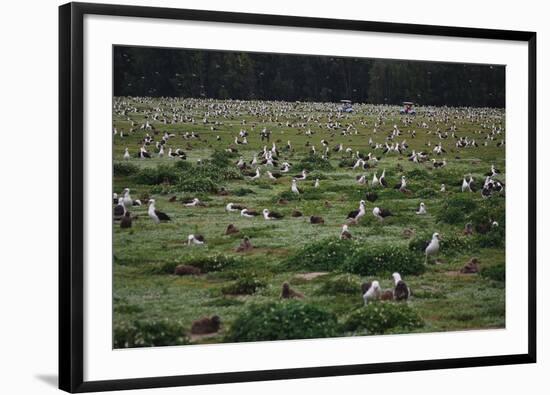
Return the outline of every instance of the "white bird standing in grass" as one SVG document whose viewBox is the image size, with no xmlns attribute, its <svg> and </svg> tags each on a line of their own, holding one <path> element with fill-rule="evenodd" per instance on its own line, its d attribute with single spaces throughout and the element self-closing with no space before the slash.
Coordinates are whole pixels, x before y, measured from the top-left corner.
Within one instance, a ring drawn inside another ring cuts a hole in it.
<svg viewBox="0 0 550 395">
<path fill-rule="evenodd" d="M 260 178 L 260 170 L 261 169 L 257 168 L 255 173 L 256 174 L 249 178 L 252 180 L 255 180 Z"/>
<path fill-rule="evenodd" d="M 133 206 L 133 201 L 130 195 L 130 190 L 129 188 L 125 188 L 123 194 L 123 204 L 127 210 Z"/>
<path fill-rule="evenodd" d="M 428 244 L 425 250 L 425 264 L 427 264 L 428 256 L 430 256 L 437 255 L 439 251 L 440 247 L 439 241 L 441 240 L 438 232 L 434 233 L 431 240 Z"/>
<path fill-rule="evenodd" d="M 445 184 L 441 184 L 440 188 L 440 192 L 446 192 L 446 188 Z"/>
<path fill-rule="evenodd" d="M 356 224 L 357 224 L 358 220 L 365 215 L 365 204 L 366 204 L 364 200 L 361 200 L 359 205 L 359 209 L 357 210 L 352 211 L 348 214 L 347 219 Z"/>
<path fill-rule="evenodd" d="M 378 187 L 379 185 L 379 180 L 377 176 L 377 172 L 375 172 L 373 176 L 372 183 L 371 182 L 372 187 Z"/>
<path fill-rule="evenodd" d="M 166 214 L 155 209 L 155 200 L 150 198 L 149 203 L 148 214 L 151 219 L 157 224 L 158 224 L 162 221 L 171 221 L 170 217 Z"/>
<path fill-rule="evenodd" d="M 319 188 L 320 184 L 319 179 L 316 179 L 314 184 L 314 188 Z"/>
<path fill-rule="evenodd" d="M 416 214 L 421 215 L 427 214 L 426 207 L 425 209 L 425 205 L 422 201 L 418 210 L 417 212 L 416 210 Z"/>
<path fill-rule="evenodd" d="M 124 160 L 129 160 L 130 158 L 130 156 L 128 148 L 125 148 L 125 151 L 123 157 Z"/>
<path fill-rule="evenodd" d="M 297 186 L 297 182 L 296 179 L 293 179 L 292 181 L 291 190 L 293 193 L 297 194 L 301 193 L 300 192 Z"/>
<path fill-rule="evenodd" d="M 378 281 L 374 280 L 376 281 L 372 281 L 371 285 L 368 289 L 364 294 L 363 297 L 365 305 L 367 305 L 369 301 L 373 300 L 377 300 L 380 298 L 381 292 L 380 286 Z"/>
<path fill-rule="evenodd" d="M 466 177 L 464 176 L 461 188 L 462 192 L 472 192 L 470 184 L 471 180 L 470 182 L 466 180 Z"/>
</svg>

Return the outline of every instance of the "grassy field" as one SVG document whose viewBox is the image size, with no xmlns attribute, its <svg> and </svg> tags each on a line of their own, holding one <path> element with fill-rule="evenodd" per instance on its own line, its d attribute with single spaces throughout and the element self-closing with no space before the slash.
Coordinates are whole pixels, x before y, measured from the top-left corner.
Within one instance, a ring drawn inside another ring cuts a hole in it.
<svg viewBox="0 0 550 395">
<path fill-rule="evenodd" d="M 386 171 L 389 189 L 375 188 L 379 200 L 366 204 L 366 215 L 355 225 L 349 225 L 356 248 L 393 248 L 412 255 L 415 261 L 424 262 L 424 255 L 409 245 L 438 231 L 443 239 L 437 263 L 433 260 L 418 274 L 402 274 L 414 295 L 405 303 L 422 323 L 408 328 L 398 323 L 383 333 L 418 332 L 503 328 L 505 324 L 505 291 L 502 273 L 505 260 L 503 235 L 504 219 L 498 217 L 500 234 L 463 236 L 465 222 L 497 220 L 482 216 L 489 212 L 503 212 L 505 200 L 501 194 L 484 200 L 479 192 L 461 193 L 462 176 L 472 174 L 479 190 L 492 163 L 503 172 L 497 178 L 505 183 L 505 150 L 496 144 L 505 138 L 504 131 L 492 141 L 484 138 L 505 122 L 504 110 L 489 109 L 419 108 L 416 118 L 400 116 L 398 106 L 354 105 L 354 114 L 338 115 L 336 103 L 229 102 L 206 100 L 115 98 L 113 122 L 118 134 L 113 135 L 114 177 L 113 193 L 130 187 L 133 199 L 155 198 L 157 209 L 168 214 L 173 221 L 156 225 L 147 215 L 147 205 L 131 209 L 136 218 L 131 229 L 121 229 L 117 221 L 113 222 L 115 347 L 222 342 L 231 340 L 233 323 L 253 306 L 279 301 L 283 281 L 306 296 L 298 302 L 332 314 L 337 323 L 331 336 L 375 334 L 372 330 L 351 330 L 344 325 L 353 313 L 365 308 L 359 284 L 376 278 L 385 290 L 393 287 L 391 266 L 374 272 L 347 270 L 345 265 L 324 268 L 299 260 L 304 248 L 338 239 L 347 215 L 374 188 L 356 183 L 356 175 L 366 174 L 370 184 L 374 172 Z M 241 155 L 247 162 L 267 144 L 269 149 L 274 141 L 280 151 L 280 160 L 285 159 L 293 165 L 288 175 L 273 181 L 266 177 L 264 165 L 259 181 L 242 176 L 235 165 Z M 431 162 L 415 163 L 396 153 L 386 154 L 369 146 L 369 139 L 384 144 L 396 124 L 402 133 L 393 142 L 407 141 L 408 151 L 425 151 L 438 160 L 447 159 L 447 167 L 434 169 Z M 153 159 L 138 159 L 136 155 L 147 132 L 157 142 L 165 132 L 176 134 L 165 145 L 185 150 L 188 160 L 158 158 L 153 143 L 148 147 Z M 222 320 L 221 330 L 213 336 L 188 336 L 193 320 L 217 314 Z M 260 211 L 265 208 L 285 215 L 280 221 L 266 221 L 263 217 L 247 218 L 224 210 L 229 201 Z M 366 154 L 370 152 L 381 160 L 369 170 L 351 170 L 347 148 Z M 480 146 L 457 149 L 452 135 L 440 140 L 435 131 L 447 131 L 455 124 L 455 136 L 475 138 Z M 306 180 L 298 183 L 304 192 L 297 197 L 290 192 L 292 175 L 298 174 L 307 165 L 312 169 Z M 172 273 L 178 264 L 196 264 L 206 269 L 202 275 L 178 276 Z M 460 269 L 473 257 L 480 259 L 481 274 L 460 274 Z M 394 215 L 381 222 L 370 213 L 375 206 L 387 207 Z M 248 294 L 235 294 L 230 287 L 248 282 L 258 286 Z M 244 236 L 248 236 L 255 249 L 244 253 L 234 251 Z M 206 245 L 187 246 L 188 234 L 202 234 L 206 239 Z M 233 142 L 241 129 L 249 131 L 248 144 L 235 146 Z M 404 194 L 392 188 L 405 174 L 410 192 Z M 185 208 L 180 199 L 198 197 L 205 205 Z M 321 139 L 330 143 L 330 159 L 323 162 Z M 432 147 L 440 141 L 447 152 L 439 157 L 432 153 Z M 270 143 L 259 141 L 263 127 L 272 132 Z M 308 222 L 311 215 L 323 216 L 325 224 L 315 225 Z M 238 227 L 240 234 L 223 235 L 228 224 Z M 208 269 L 216 259 L 227 264 L 220 270 Z M 147 116 L 156 131 L 140 129 Z M 427 215 L 415 214 L 421 201 L 427 206 Z M 310 280 L 302 275 L 311 272 L 327 272 Z M 199 134 L 200 139 L 183 139 L 186 132 Z M 133 158 L 123 161 L 124 148 L 128 148 Z M 345 150 L 337 153 L 331 149 L 341 142 Z M 304 217 L 292 218 L 292 210 L 302 211 Z M 328 120 L 339 123 L 338 127 L 327 129 Z M 147 331 L 153 333 L 150 341 L 141 339 Z M 311 144 L 318 150 L 314 159 L 310 155 Z M 288 139 L 293 151 L 283 151 Z M 375 302 L 381 307 L 399 302 Z M 215 151 L 216 166 L 208 165 Z M 225 152 L 230 147 L 239 151 L 235 155 Z M 440 184 L 445 183 L 448 192 L 440 192 Z M 156 340 L 155 331 L 167 334 Z M 314 188 L 314 179 L 318 178 L 321 186 Z M 340 133 L 351 125 L 348 136 Z M 404 235 L 404 230 L 411 230 L 412 236 Z"/>
</svg>

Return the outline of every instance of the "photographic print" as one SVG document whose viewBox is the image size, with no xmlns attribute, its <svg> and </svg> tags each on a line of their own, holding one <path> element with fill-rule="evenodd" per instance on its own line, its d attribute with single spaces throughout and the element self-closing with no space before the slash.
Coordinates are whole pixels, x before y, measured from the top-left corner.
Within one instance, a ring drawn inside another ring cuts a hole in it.
<svg viewBox="0 0 550 395">
<path fill-rule="evenodd" d="M 412 333 L 497 329 L 505 327 L 505 220 L 506 162 L 505 66 L 370 58 L 126 46 L 113 46 L 113 122 L 112 135 L 113 169 L 113 348 L 123 348 L 407 334 Z"/>
</svg>

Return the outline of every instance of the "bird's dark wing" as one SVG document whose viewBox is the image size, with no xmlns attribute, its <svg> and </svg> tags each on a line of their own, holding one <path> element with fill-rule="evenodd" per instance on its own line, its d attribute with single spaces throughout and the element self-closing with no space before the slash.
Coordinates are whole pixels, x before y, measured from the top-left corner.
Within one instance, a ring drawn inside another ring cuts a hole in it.
<svg viewBox="0 0 550 395">
<path fill-rule="evenodd" d="M 391 216 L 393 215 L 388 209 L 380 208 L 380 216 L 385 217 Z"/>
<path fill-rule="evenodd" d="M 155 210 L 155 213 L 159 219 L 159 220 L 170 221 L 171 219 L 167 214 L 157 210 Z"/>
<path fill-rule="evenodd" d="M 114 209 L 114 215 L 117 216 L 122 216 L 124 214 L 124 210 L 123 206 L 119 205 L 117 205 Z"/>
<path fill-rule="evenodd" d="M 359 211 L 360 210 L 353 210 L 355 211 L 351 211 L 348 215 L 347 217 L 348 219 L 350 218 L 354 218 L 358 215 Z"/>
</svg>

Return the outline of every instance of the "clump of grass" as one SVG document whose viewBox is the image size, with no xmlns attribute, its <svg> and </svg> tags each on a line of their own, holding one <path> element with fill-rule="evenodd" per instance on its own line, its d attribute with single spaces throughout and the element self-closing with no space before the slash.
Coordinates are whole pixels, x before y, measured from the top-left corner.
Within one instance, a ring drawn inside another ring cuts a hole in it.
<svg viewBox="0 0 550 395">
<path fill-rule="evenodd" d="M 505 280 L 505 265 L 503 263 L 491 266 L 482 268 L 480 273 L 482 277 L 488 278 L 494 281 L 504 282 Z"/>
<path fill-rule="evenodd" d="M 151 264 L 146 266 L 143 270 L 145 273 L 152 274 L 173 274 L 177 266 L 182 265 L 189 265 L 198 268 L 203 273 L 216 272 L 235 267 L 240 264 L 240 259 L 220 254 L 219 255 L 205 256 L 194 257 L 194 256 L 187 257 L 182 261 L 178 260 Z"/>
<path fill-rule="evenodd" d="M 250 295 L 255 293 L 261 288 L 266 287 L 266 282 L 262 280 L 257 278 L 254 273 L 243 273 L 236 281 L 222 288 L 222 293 L 232 295 Z"/>
<path fill-rule="evenodd" d="M 416 196 L 424 199 L 436 197 L 438 194 L 438 193 L 435 189 L 431 188 L 424 188 L 416 192 Z"/>
<path fill-rule="evenodd" d="M 115 162 L 113 165 L 113 174 L 115 177 L 126 176 L 130 176 L 139 172 L 139 167 L 136 165 L 131 163 L 119 162 Z"/>
<path fill-rule="evenodd" d="M 366 307 L 358 308 L 350 314 L 342 326 L 344 331 L 350 332 L 361 331 L 366 331 L 367 334 L 383 334 L 389 331 L 396 332 L 402 331 L 403 332 L 422 327 L 424 323 L 418 313 L 406 304 L 402 303 L 382 302 L 370 303 Z"/>
<path fill-rule="evenodd" d="M 312 338 L 322 338 L 336 335 L 337 324 L 336 316 L 318 307 L 297 301 L 288 300 L 272 303 L 253 305 L 238 316 L 231 326 L 226 337 L 226 341 L 234 342 L 303 339 Z"/>
<path fill-rule="evenodd" d="M 170 184 L 175 184 L 179 180 L 182 175 L 182 170 L 173 165 L 165 165 L 163 164 L 156 167 L 150 167 L 142 168 L 136 173 L 132 176 L 132 180 L 137 184 L 152 185 L 163 184 L 161 183 Z"/>
<path fill-rule="evenodd" d="M 421 259 L 415 254 L 409 250 L 391 245 L 379 245 L 381 246 L 365 247 L 356 249 L 351 256 L 347 259 L 343 268 L 344 270 L 361 275 L 367 275 L 384 274 L 396 272 L 408 275 L 412 274 L 416 275 L 425 272 L 425 267 Z"/>
<path fill-rule="evenodd" d="M 252 189 L 246 188 L 242 188 L 242 187 L 237 189 L 232 193 L 236 196 L 244 196 L 250 194 L 255 194 L 255 193 Z"/>
<path fill-rule="evenodd" d="M 210 300 L 203 304 L 204 306 L 215 307 L 223 307 L 240 306 L 244 304 L 245 302 L 241 300 L 234 298 L 218 298 Z"/>
<path fill-rule="evenodd" d="M 361 282 L 359 277 L 349 274 L 342 274 L 335 277 L 330 278 L 321 285 L 316 292 L 316 294 L 321 295 L 348 294 L 357 294 L 360 292 Z"/>
<path fill-rule="evenodd" d="M 124 314 L 131 314 L 138 313 L 143 311 L 143 308 L 137 305 L 128 303 L 120 302 L 122 303 L 115 303 L 114 310 L 115 313 Z"/>
<path fill-rule="evenodd" d="M 214 193 L 218 191 L 218 186 L 216 182 L 209 177 L 204 177 L 200 175 L 194 174 L 196 175 L 189 175 L 180 179 L 177 185 L 176 191 L 193 192 Z"/>
<path fill-rule="evenodd" d="M 427 181 L 431 179 L 431 175 L 424 169 L 420 168 L 416 168 L 406 172 L 405 175 L 408 179 L 418 181 Z"/>
<path fill-rule="evenodd" d="M 440 244 L 440 252 L 446 255 L 458 255 L 463 254 L 466 252 L 470 252 L 476 249 L 476 245 L 472 239 L 468 237 L 450 234 L 448 235 L 443 235 Z M 426 245 L 432 238 L 432 234 L 424 233 L 419 235 L 418 235 L 409 242 L 409 250 L 420 253 L 424 253 Z"/>
<path fill-rule="evenodd" d="M 356 248 L 357 242 L 352 240 L 339 240 L 331 239 L 307 244 L 299 251 L 287 259 L 286 266 L 294 270 L 299 269 L 323 271 L 328 271 L 339 270 L 342 266 L 345 259 L 352 249 Z"/>
<path fill-rule="evenodd" d="M 476 235 L 475 240 L 476 244 L 481 248 L 499 248 L 504 247 L 505 243 L 505 231 L 503 226 L 500 226 L 496 228 L 491 228 L 488 232 L 484 234 L 480 234 Z"/>
<path fill-rule="evenodd" d="M 362 243 L 354 240 L 338 240 L 330 239 L 308 244 L 291 257 L 286 260 L 287 267 L 323 271 L 339 270 L 361 275 L 385 274 L 397 271 L 403 274 L 419 274 L 425 271 L 424 265 L 417 255 L 406 249 L 390 245 L 366 246 Z"/>
<path fill-rule="evenodd" d="M 310 155 L 303 158 L 298 164 L 298 168 L 303 169 L 310 171 L 317 170 L 321 170 L 325 171 L 332 170 L 333 168 L 329 160 L 321 158 L 322 157 Z"/>
<path fill-rule="evenodd" d="M 342 159 L 341 159 L 338 165 L 341 168 L 346 168 L 353 167 L 356 161 L 356 159 L 350 158 L 344 158 Z"/>
<path fill-rule="evenodd" d="M 436 215 L 437 222 L 441 222 L 454 225 L 458 224 L 463 225 L 466 223 L 469 217 L 469 213 L 471 213 L 477 209 L 477 203 L 472 198 L 471 194 L 463 194 L 455 196 L 446 199 L 441 210 Z"/>
<path fill-rule="evenodd" d="M 173 320 L 141 320 L 125 321 L 115 324 L 114 331 L 114 348 L 150 347 L 159 346 L 168 346 L 189 344 L 189 340 L 185 332 L 185 328 L 178 322 Z"/>
</svg>

